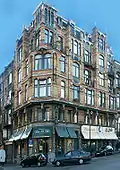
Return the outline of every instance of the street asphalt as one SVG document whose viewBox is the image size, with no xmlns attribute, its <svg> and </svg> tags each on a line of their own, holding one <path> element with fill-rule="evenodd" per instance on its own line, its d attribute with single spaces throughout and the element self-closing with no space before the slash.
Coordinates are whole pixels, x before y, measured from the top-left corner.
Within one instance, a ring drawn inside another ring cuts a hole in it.
<svg viewBox="0 0 120 170">
<path fill-rule="evenodd" d="M 115 170 L 119 169 L 118 170 L 120 169 L 120 153 L 118 154 L 116 154 L 111 156 L 101 157 L 93 158 L 90 163 L 88 163 L 81 165 L 66 166 L 60 167 L 55 167 L 53 165 L 49 164 L 47 166 L 43 167 L 35 167 L 23 168 L 18 165 L 6 165 L 4 166 L 4 170 L 23 170 L 21 169 L 26 170 L 39 170 L 37 169 L 43 170 L 47 170 L 49 167 L 49 170 L 56 170 L 56 169 L 57 168 L 57 170 L 87 170 L 87 169 L 90 170 L 110 170 L 117 169 Z"/>
</svg>

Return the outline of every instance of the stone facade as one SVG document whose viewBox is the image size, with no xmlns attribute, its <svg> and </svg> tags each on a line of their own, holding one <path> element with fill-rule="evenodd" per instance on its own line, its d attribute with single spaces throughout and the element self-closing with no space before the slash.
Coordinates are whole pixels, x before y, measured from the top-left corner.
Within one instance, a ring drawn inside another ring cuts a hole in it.
<svg viewBox="0 0 120 170">
<path fill-rule="evenodd" d="M 71 149 L 77 149 L 81 147 L 87 150 L 94 150 L 105 143 L 111 142 L 114 147 L 117 139 L 113 137 L 109 138 L 105 137 L 102 138 L 92 138 L 90 129 L 94 126 L 98 129 L 102 127 L 116 129 L 115 123 L 118 116 L 118 108 L 116 104 L 116 72 L 113 65 L 116 63 L 113 58 L 112 53 L 107 43 L 107 37 L 96 28 L 93 28 L 91 35 L 87 33 L 78 27 L 76 25 L 73 21 L 65 19 L 57 14 L 57 10 L 45 3 L 41 3 L 33 13 L 34 19 L 30 25 L 24 29 L 19 40 L 17 39 L 14 62 L 14 102 L 13 125 L 13 134 L 12 138 L 13 142 L 13 161 L 18 160 L 32 153 L 42 151 L 46 154 L 52 151 L 56 154 L 60 154 L 60 152 L 65 152 Z M 73 136 L 69 134 L 67 138 L 65 133 L 62 137 L 59 130 L 63 128 L 63 127 L 67 129 L 71 128 L 74 134 Z M 85 139 L 85 134 L 81 130 L 83 125 L 89 126 L 89 135 Z M 40 131 L 39 137 L 33 137 L 34 129 L 37 127 L 41 128 Z M 32 129 L 27 137 L 22 137 L 25 131 L 29 126 Z M 45 127 L 44 131 L 51 131 L 48 136 L 42 135 L 43 127 Z M 119 69 L 119 63 L 118 65 L 118 71 Z"/>
</svg>

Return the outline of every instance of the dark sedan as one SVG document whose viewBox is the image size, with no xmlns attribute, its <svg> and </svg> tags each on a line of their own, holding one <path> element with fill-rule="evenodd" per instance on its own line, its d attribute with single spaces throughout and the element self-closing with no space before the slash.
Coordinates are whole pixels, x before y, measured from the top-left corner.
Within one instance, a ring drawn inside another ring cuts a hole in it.
<svg viewBox="0 0 120 170">
<path fill-rule="evenodd" d="M 95 154 L 95 156 L 98 156 L 96 157 L 101 156 L 112 155 L 114 150 L 113 150 L 112 146 L 108 145 L 106 146 L 104 146 L 100 148 L 99 149 Z"/>
<path fill-rule="evenodd" d="M 47 159 L 45 155 L 41 153 L 37 154 L 36 154 L 29 156 L 21 161 L 20 164 L 22 167 L 29 166 L 30 167 L 32 165 L 40 166 L 44 166 L 47 165 Z"/>
<path fill-rule="evenodd" d="M 52 164 L 56 166 L 67 165 L 80 164 L 80 165 L 87 161 L 90 161 L 91 159 L 91 154 L 88 152 L 86 152 L 82 150 L 72 150 L 74 151 L 70 151 L 66 153 L 66 154 L 61 157 L 56 157 L 52 163 Z"/>
</svg>

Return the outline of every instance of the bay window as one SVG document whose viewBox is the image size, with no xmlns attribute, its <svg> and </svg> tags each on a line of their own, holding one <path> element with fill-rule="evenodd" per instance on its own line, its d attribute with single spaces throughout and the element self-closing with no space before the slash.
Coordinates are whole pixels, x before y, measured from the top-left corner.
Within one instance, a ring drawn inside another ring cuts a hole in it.
<svg viewBox="0 0 120 170">
<path fill-rule="evenodd" d="M 47 54 L 43 55 L 36 55 L 35 58 L 35 70 L 48 69 L 52 68 L 51 67 L 51 54 Z"/>
<path fill-rule="evenodd" d="M 44 97 L 48 96 L 46 97 L 51 96 L 51 78 L 49 78 L 45 80 L 41 80 L 35 79 L 34 82 L 34 96 L 37 97 Z"/>
</svg>

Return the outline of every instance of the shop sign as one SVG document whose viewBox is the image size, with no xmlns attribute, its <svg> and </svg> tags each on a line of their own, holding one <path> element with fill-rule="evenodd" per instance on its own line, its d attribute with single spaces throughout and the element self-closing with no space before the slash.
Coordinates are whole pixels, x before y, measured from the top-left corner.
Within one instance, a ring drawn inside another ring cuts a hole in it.
<svg viewBox="0 0 120 170">
<path fill-rule="evenodd" d="M 33 140 L 31 139 L 29 139 L 28 144 L 29 147 L 33 147 Z"/>
<path fill-rule="evenodd" d="M 33 127 L 32 137 L 35 138 L 45 137 L 49 137 L 52 136 L 52 128 L 50 127 L 46 128 L 48 127 L 42 127 L 36 126 L 38 127 Z"/>
</svg>

